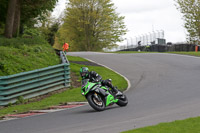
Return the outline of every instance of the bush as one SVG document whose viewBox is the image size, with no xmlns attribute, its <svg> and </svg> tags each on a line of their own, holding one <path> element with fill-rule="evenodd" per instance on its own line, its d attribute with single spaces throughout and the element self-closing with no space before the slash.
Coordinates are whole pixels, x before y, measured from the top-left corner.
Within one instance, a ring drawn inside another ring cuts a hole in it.
<svg viewBox="0 0 200 133">
<path fill-rule="evenodd" d="M 29 28 L 27 28 L 24 32 L 24 33 L 22 37 L 25 38 L 27 37 L 30 38 L 38 36 L 41 36 L 41 33 L 35 28 L 30 29 L 32 28 L 27 29 Z"/>
</svg>

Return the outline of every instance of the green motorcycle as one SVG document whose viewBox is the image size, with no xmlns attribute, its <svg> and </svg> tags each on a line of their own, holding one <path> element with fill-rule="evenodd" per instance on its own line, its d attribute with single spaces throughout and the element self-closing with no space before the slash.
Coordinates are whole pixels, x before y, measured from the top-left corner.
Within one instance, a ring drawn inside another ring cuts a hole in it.
<svg viewBox="0 0 200 133">
<path fill-rule="evenodd" d="M 115 103 L 120 106 L 126 106 L 128 104 L 128 100 L 126 96 L 120 91 L 118 89 L 118 92 L 116 94 L 113 92 L 108 88 L 104 86 L 102 86 L 100 82 L 97 83 L 89 82 L 89 79 L 86 79 L 82 80 L 82 86 L 81 91 L 82 95 L 86 97 L 90 106 L 97 111 L 103 111 L 105 108 L 106 107 L 114 104 Z"/>
</svg>

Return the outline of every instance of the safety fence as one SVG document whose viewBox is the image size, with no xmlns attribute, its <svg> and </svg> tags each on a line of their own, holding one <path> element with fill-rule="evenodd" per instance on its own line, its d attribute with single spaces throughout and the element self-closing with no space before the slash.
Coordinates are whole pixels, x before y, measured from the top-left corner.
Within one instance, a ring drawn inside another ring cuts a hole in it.
<svg viewBox="0 0 200 133">
<path fill-rule="evenodd" d="M 6 105 L 10 103 L 15 103 L 21 96 L 25 99 L 27 99 L 46 94 L 53 91 L 58 90 L 62 88 L 69 87 L 70 85 L 70 64 L 68 63 L 63 62 L 62 64 L 57 65 L 35 70 L 12 75 L 8 76 L 0 76 L 0 106 Z"/>
<path fill-rule="evenodd" d="M 192 44 L 175 44 L 171 45 L 154 45 L 144 46 L 140 46 L 133 48 L 129 48 L 121 50 L 118 51 L 139 51 L 137 50 L 143 51 L 158 52 L 167 52 L 180 51 L 184 51 L 188 52 L 191 51 L 195 51 L 195 49 L 197 49 L 196 51 L 200 51 L 200 46 Z"/>
<path fill-rule="evenodd" d="M 65 52 L 61 51 L 59 53 L 62 63 L 69 63 L 68 59 L 65 57 L 67 57 Z"/>
</svg>

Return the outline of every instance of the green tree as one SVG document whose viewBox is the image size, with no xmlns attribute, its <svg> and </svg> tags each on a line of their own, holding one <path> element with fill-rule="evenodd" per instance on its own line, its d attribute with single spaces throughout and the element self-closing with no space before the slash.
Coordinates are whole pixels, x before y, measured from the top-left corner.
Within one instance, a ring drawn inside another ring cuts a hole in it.
<svg viewBox="0 0 200 133">
<path fill-rule="evenodd" d="M 119 15 L 115 10 L 116 10 L 113 3 L 109 0 L 69 0 L 69 2 L 65 11 L 65 14 L 64 23 L 60 29 L 57 35 L 59 39 L 59 43 L 61 44 L 66 41 L 69 42 L 71 51 L 72 50 L 79 51 L 100 51 L 104 48 L 110 48 L 116 45 L 116 42 L 118 42 L 122 41 L 121 36 L 125 34 L 127 30 L 123 21 L 124 17 Z"/>
<path fill-rule="evenodd" d="M 17 4 L 17 1 L 19 0 L 9 0 L 8 4 L 8 8 L 6 20 L 5 31 L 5 37 L 10 38 L 12 38 L 13 30 L 13 26 L 15 19 L 14 21 L 15 15 L 15 8 Z"/>
<path fill-rule="evenodd" d="M 174 0 L 178 3 L 176 5 L 177 7 L 183 15 L 183 19 L 185 22 L 184 27 L 187 29 L 188 33 L 188 41 L 193 43 L 200 42 L 200 0 Z"/>
<path fill-rule="evenodd" d="M 41 32 L 43 36 L 45 39 L 46 40 L 50 43 L 48 44 L 54 45 L 55 36 L 61 24 L 61 19 L 59 18 L 55 19 L 57 18 L 52 17 L 51 12 L 50 12 L 42 17 L 44 17 L 44 18 L 40 20 L 38 20 L 38 26 L 37 26 Z"/>
<path fill-rule="evenodd" d="M 33 26 L 37 21 L 39 19 L 42 19 L 44 14 L 48 13 L 48 11 L 52 11 L 55 5 L 58 0 L 11 0 L 7 1 L 3 0 L 0 0 L 1 1 L 3 2 L 0 6 L 4 8 L 2 9 L 7 9 L 6 17 L 5 16 L 5 13 L 3 11 L 2 17 L 3 19 L 7 18 L 6 19 L 5 26 L 5 37 L 10 38 L 17 35 L 19 31 L 20 26 L 23 27 L 23 25 Z M 4 5 L 8 4 L 7 5 L 7 6 Z M 37 19 L 35 19 L 36 17 Z"/>
<path fill-rule="evenodd" d="M 7 10 L 8 0 L 0 0 L 0 14 L 1 12 L 0 19 L 0 34 L 3 34 L 4 33 L 4 29 L 5 25 L 6 17 Z"/>
<path fill-rule="evenodd" d="M 27 25 L 28 26 L 34 26 L 35 22 L 36 24 L 38 20 L 41 21 L 44 19 L 44 21 L 49 14 L 49 12 L 53 11 L 54 7 L 55 7 L 56 3 L 58 0 L 23 0 L 22 6 L 21 10 L 22 8 L 22 14 L 21 12 L 22 16 L 21 19 L 22 23 Z"/>
</svg>

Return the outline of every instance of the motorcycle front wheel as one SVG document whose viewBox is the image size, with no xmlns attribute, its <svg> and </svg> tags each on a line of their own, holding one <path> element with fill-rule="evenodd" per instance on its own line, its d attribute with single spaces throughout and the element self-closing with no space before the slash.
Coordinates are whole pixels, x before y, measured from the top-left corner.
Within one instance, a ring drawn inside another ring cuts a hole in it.
<svg viewBox="0 0 200 133">
<path fill-rule="evenodd" d="M 126 96 L 126 95 L 123 94 L 123 95 L 118 98 L 118 102 L 116 103 L 117 105 L 123 107 L 121 106 L 126 106 L 128 104 L 128 100 Z"/>
<path fill-rule="evenodd" d="M 88 93 L 87 99 L 89 104 L 94 110 L 99 111 L 103 111 L 105 108 L 105 104 L 102 98 L 99 94 L 95 93 L 90 93 L 89 95 Z"/>
</svg>

